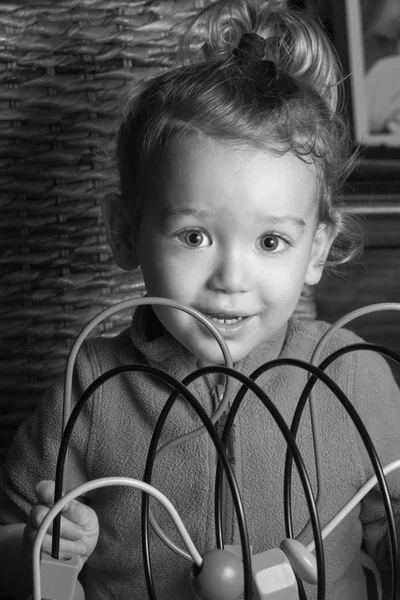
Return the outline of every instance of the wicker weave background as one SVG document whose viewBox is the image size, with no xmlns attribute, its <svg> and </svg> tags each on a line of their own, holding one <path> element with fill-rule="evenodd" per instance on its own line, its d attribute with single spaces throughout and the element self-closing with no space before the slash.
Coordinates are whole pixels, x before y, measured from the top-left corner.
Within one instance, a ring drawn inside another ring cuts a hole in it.
<svg viewBox="0 0 400 600">
<path fill-rule="evenodd" d="M 201 0 L 116 0 L 43 0 L 39 2 L 0 2 L 0 206 L 3 231 L 1 238 L 1 287 L 0 340 L 2 359 L 0 390 L 0 463 L 3 459 L 17 427 L 32 410 L 43 391 L 62 370 L 72 341 L 83 326 L 92 316 L 115 302 L 144 292 L 140 273 L 131 276 L 114 267 L 101 219 L 100 202 L 105 193 L 117 189 L 111 144 L 118 125 L 121 94 L 133 80 L 151 76 L 173 64 L 184 17 L 190 16 Z M 112 335 L 128 324 L 131 315 L 119 313 L 95 330 L 97 334 Z M 306 295 L 298 307 L 307 317 L 313 317 L 313 304 Z"/>
<path fill-rule="evenodd" d="M 117 301 L 144 293 L 140 273 L 130 276 L 114 267 L 101 220 L 100 201 L 105 193 L 116 189 L 116 179 L 110 145 L 118 124 L 121 93 L 131 81 L 150 76 L 173 64 L 183 18 L 193 13 L 194 0 L 179 1 L 46 0 L 39 2 L 0 2 L 0 173 L 2 234 L 1 239 L 1 288 L 0 341 L 2 354 L 0 416 L 1 461 L 17 426 L 34 407 L 38 398 L 64 366 L 71 342 L 90 317 Z M 130 314 L 117 314 L 95 331 L 104 335 L 114 334 L 128 323 Z"/>
</svg>

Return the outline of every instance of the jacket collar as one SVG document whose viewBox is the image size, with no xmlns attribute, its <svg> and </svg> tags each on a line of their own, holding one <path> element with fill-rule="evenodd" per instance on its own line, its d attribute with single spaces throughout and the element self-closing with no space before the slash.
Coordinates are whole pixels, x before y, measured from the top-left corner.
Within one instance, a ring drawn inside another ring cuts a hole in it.
<svg viewBox="0 0 400 600">
<path fill-rule="evenodd" d="M 197 359 L 170 334 L 161 324 L 151 306 L 147 305 L 141 305 L 135 311 L 130 329 L 132 342 L 143 355 L 152 363 L 164 368 L 173 361 L 186 364 L 185 372 L 189 372 L 198 368 Z M 287 324 L 267 342 L 253 351 L 234 365 L 237 370 L 248 375 L 264 363 L 279 357 L 283 348 L 287 331 Z"/>
</svg>

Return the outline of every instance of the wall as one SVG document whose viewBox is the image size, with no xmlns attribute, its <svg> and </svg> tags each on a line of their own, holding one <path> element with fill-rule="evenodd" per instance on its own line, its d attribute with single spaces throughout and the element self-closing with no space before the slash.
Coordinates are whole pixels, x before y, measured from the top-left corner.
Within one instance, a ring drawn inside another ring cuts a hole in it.
<svg viewBox="0 0 400 600">
<path fill-rule="evenodd" d="M 353 310 L 371 304 L 389 302 L 400 302 L 400 158 L 400 150 L 390 150 L 376 149 L 368 151 L 354 174 L 350 177 L 345 189 L 345 199 L 350 210 L 358 213 L 366 232 L 366 244 L 364 252 L 357 260 L 342 267 L 339 275 L 332 276 L 325 275 L 321 283 L 317 288 L 317 312 L 319 318 L 332 322 Z M 400 312 L 391 311 L 366 315 L 358 319 L 348 327 L 372 343 L 382 344 L 400 352 Z M 395 371 L 400 382 L 400 366 Z"/>
</svg>

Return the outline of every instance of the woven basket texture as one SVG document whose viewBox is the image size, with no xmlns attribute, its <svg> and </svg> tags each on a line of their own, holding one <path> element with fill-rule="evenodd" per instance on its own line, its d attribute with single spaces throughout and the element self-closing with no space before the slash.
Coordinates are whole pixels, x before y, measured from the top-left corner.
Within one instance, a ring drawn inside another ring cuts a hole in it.
<svg viewBox="0 0 400 600">
<path fill-rule="evenodd" d="M 73 339 L 90 318 L 117 301 L 141 295 L 145 292 L 140 273 L 128 274 L 114 266 L 102 223 L 100 203 L 104 193 L 117 190 L 117 182 L 111 145 L 119 122 L 122 96 L 135 81 L 151 76 L 173 65 L 184 19 L 192 15 L 196 5 L 193 1 L 117 0 L 43 0 L 39 2 L 0 2 L 0 139 L 1 281 L 0 339 L 2 358 L 0 397 L 0 462 L 20 422 L 31 412 L 44 390 L 63 369 Z M 96 329 L 95 334 L 113 335 L 127 325 L 131 315 L 127 312 L 116 314 Z"/>
<path fill-rule="evenodd" d="M 112 146 L 120 116 L 121 98 L 135 81 L 152 76 L 174 64 L 178 42 L 185 22 L 201 4 L 200 0 L 73 0 L 29 2 L 0 2 L 0 141 L 1 275 L 0 341 L 2 354 L 0 393 L 0 462 L 4 459 L 8 446 L 22 420 L 30 414 L 43 392 L 63 370 L 72 341 L 92 316 L 120 300 L 143 295 L 144 288 L 140 273 L 128 274 L 114 266 L 102 222 L 100 205 L 103 194 L 118 189 Z M 98 335 L 114 335 L 129 323 L 131 315 L 127 312 L 114 315 L 94 331 Z M 315 318 L 312 293 L 306 290 L 299 305 L 300 317 Z"/>
</svg>

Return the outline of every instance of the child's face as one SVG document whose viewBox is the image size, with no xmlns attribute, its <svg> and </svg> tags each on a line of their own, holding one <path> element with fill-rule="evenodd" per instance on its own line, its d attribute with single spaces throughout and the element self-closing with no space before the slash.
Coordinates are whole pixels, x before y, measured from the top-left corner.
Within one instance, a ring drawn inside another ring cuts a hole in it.
<svg viewBox="0 0 400 600">
<path fill-rule="evenodd" d="M 170 298 L 196 309 L 210 317 L 226 341 L 235 362 L 269 340 L 287 321 L 294 311 L 304 283 L 314 284 L 319 280 L 322 269 L 319 263 L 329 249 L 329 235 L 326 229 L 317 228 L 316 176 L 313 168 L 292 155 L 277 157 L 265 151 L 234 148 L 210 139 L 203 140 L 193 137 L 172 142 L 148 168 L 141 185 L 140 201 L 142 209 L 137 241 L 137 251 L 148 295 Z M 202 325 L 192 317 L 175 309 L 156 307 L 155 311 L 166 329 L 196 356 L 205 362 L 223 363 L 220 348 Z"/>
</svg>

